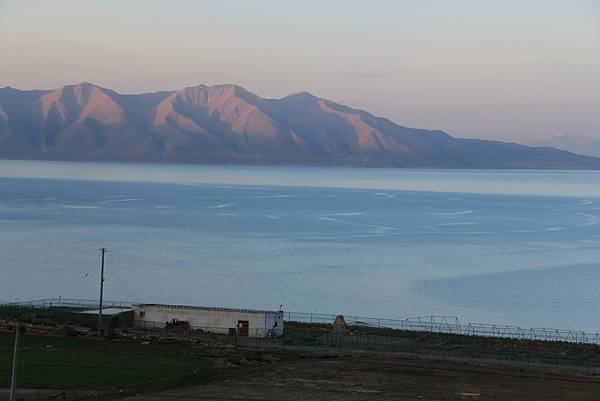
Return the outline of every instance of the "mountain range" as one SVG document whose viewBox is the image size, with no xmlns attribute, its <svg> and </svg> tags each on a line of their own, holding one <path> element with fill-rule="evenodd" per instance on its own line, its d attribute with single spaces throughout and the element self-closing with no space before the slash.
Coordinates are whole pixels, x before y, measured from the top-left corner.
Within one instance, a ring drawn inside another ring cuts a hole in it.
<svg viewBox="0 0 600 401">
<path fill-rule="evenodd" d="M 302 92 L 279 99 L 262 98 L 237 85 L 195 86 L 179 90 L 137 94 L 122 94 L 87 82 L 51 90 L 19 90 L 8 87 L 0 88 L 0 158 L 23 159 L 232 164 L 336 165 L 392 167 L 582 169 L 600 169 L 600 158 L 589 157 L 547 147 L 535 147 L 495 141 L 455 138 L 442 131 L 408 128 L 372 114 Z"/>
<path fill-rule="evenodd" d="M 546 146 L 564 150 L 579 154 L 600 157 L 600 137 L 594 137 L 589 135 L 572 133 L 565 133 L 547 138 L 541 138 L 535 139 L 527 143 L 528 145 L 535 146 Z"/>
</svg>

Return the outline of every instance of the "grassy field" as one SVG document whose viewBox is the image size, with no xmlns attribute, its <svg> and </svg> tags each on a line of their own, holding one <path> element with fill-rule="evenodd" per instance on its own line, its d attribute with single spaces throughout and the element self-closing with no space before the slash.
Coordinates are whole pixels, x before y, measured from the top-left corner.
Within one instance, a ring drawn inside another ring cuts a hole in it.
<svg viewBox="0 0 600 401">
<path fill-rule="evenodd" d="M 553 365 L 564 369 L 575 368 L 583 368 L 587 371 L 600 371 L 600 345 L 521 340 L 505 338 L 483 337 L 436 333 L 402 331 L 383 328 L 365 328 L 353 329 L 353 332 L 336 335 L 329 325 L 286 323 L 285 330 L 286 339 L 289 343 L 316 347 L 328 344 L 336 348 L 348 350 L 361 349 L 389 352 L 400 352 L 418 355 L 433 355 L 474 359 L 486 359 L 516 365 L 520 362 Z"/>
<path fill-rule="evenodd" d="M 233 374 L 241 368 L 252 368 L 275 361 L 288 361 L 300 358 L 300 353 L 307 355 L 327 353 L 374 351 L 389 352 L 448 360 L 526 368 L 533 367 L 583 373 L 600 372 L 600 347 L 589 345 L 527 341 L 442 334 L 407 332 L 387 329 L 367 328 L 352 328 L 352 332 L 335 333 L 329 325 L 286 323 L 284 339 L 268 339 L 242 338 L 215 335 L 197 331 L 186 333 L 186 338 L 196 342 L 197 346 L 166 338 L 164 331 L 142 331 L 131 329 L 122 333 L 117 329 L 104 332 L 111 338 L 100 338 L 98 331 L 85 329 L 86 321 L 69 309 L 62 308 L 42 309 L 0 306 L 0 319 L 18 319 L 38 327 L 53 329 L 51 336 L 26 333 L 22 336 L 19 370 L 19 386 L 32 388 L 81 389 L 144 390 L 204 383 Z M 0 387 L 9 386 L 13 333 L 0 331 Z M 147 342 L 145 336 L 155 337 Z"/>
<path fill-rule="evenodd" d="M 218 335 L 196 330 L 179 333 L 162 329 L 148 331 L 112 328 L 100 333 L 91 322 L 67 308 L 38 309 L 0 305 L 0 321 L 4 331 L 0 331 L 0 400 L 7 399 L 14 337 L 14 320 L 22 321 L 25 331 L 21 338 L 18 382 L 19 396 L 26 401 L 93 401 L 127 397 L 132 401 L 148 401 L 201 398 L 206 400 L 239 399 L 341 400 L 346 401 L 361 400 L 416 399 L 455 400 L 459 392 L 467 390 L 486 394 L 486 400 L 519 399 L 523 392 L 538 394 L 532 400 L 566 399 L 573 394 L 583 395 L 580 399 L 591 399 L 600 389 L 600 346 L 412 332 L 369 327 L 350 327 L 339 330 L 327 325 L 286 322 L 284 338 L 254 338 Z"/>
<path fill-rule="evenodd" d="M 18 382 L 20 387 L 65 388 L 89 388 L 110 386 L 118 388 L 155 387 L 203 382 L 223 373 L 224 369 L 216 367 L 215 360 L 224 357 L 213 350 L 209 351 L 201 348 L 176 344 L 146 344 L 109 340 L 33 336 L 25 334 L 21 339 Z M 9 386 L 12 349 L 14 338 L 12 333 L 0 332 L 0 387 Z"/>
</svg>

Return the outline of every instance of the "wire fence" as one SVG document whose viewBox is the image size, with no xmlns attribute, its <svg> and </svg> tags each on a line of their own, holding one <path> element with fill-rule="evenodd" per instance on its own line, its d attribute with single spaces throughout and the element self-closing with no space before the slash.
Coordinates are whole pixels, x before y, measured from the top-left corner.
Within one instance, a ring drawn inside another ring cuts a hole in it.
<svg viewBox="0 0 600 401">
<path fill-rule="evenodd" d="M 393 319 L 344 315 L 345 324 L 351 327 L 359 327 L 383 329 L 384 328 L 402 331 L 460 335 L 534 341 L 559 342 L 600 345 L 600 333 L 593 333 L 579 330 L 544 328 L 524 328 L 516 326 L 474 323 L 462 324 L 457 316 L 426 316 L 403 319 Z M 39 308 L 49 308 L 56 307 L 61 308 L 98 309 L 98 300 L 55 298 L 5 303 L 3 305 Z M 323 324 L 328 325 L 335 324 L 337 315 L 331 314 L 296 312 L 284 312 L 284 321 L 311 324 Z M 103 308 L 130 308 L 138 302 L 128 301 L 103 301 Z"/>
<path fill-rule="evenodd" d="M 124 330 L 115 330 L 115 335 L 144 343 L 188 344 L 195 347 L 200 344 L 232 344 L 224 349 L 238 349 L 234 346 L 252 347 L 269 352 L 283 351 L 329 353 L 360 351 L 392 352 L 405 357 L 436 362 L 443 361 L 459 364 L 467 363 L 485 366 L 587 374 L 600 374 L 600 350 L 587 338 L 558 333 L 572 341 L 567 341 L 549 331 L 529 337 L 509 326 L 461 325 L 458 317 L 436 316 L 412 318 L 402 320 L 384 319 L 354 316 L 344 316 L 345 323 L 336 315 L 312 313 L 285 312 L 284 336 L 272 336 L 262 327 L 246 327 L 242 333 L 238 327 L 176 325 L 158 321 L 138 320 Z M 47 299 L 1 305 L 11 307 L 26 314 L 34 308 L 46 316 L 55 311 L 67 316 L 77 316 L 72 311 L 98 307 L 93 300 Z M 53 391 L 40 395 L 31 393 L 26 400 L 101 400 L 99 393 L 91 395 Z M 104 306 L 130 308 L 134 303 L 106 301 Z M 517 342 L 507 339 L 523 340 L 565 341 L 564 344 Z M 29 322 L 25 330 L 35 334 L 36 322 Z M 56 326 L 57 333 L 64 327 Z M 77 330 L 86 330 L 78 325 Z"/>
<path fill-rule="evenodd" d="M 17 307 L 19 306 L 35 308 L 49 308 L 54 307 L 63 308 L 86 309 L 99 309 L 99 300 L 63 298 L 61 297 L 58 298 L 52 298 L 12 302 L 1 302 L 0 305 L 5 306 L 12 306 Z M 113 307 L 120 308 L 130 308 L 139 302 L 107 300 L 103 300 L 102 307 L 105 308 Z"/>
<path fill-rule="evenodd" d="M 518 326 L 472 323 L 462 324 L 457 316 L 427 316 L 408 318 L 403 320 L 343 315 L 346 325 L 353 327 L 385 328 L 404 331 L 437 333 L 470 336 L 502 338 L 520 340 L 560 342 L 600 345 L 600 334 L 577 330 L 542 328 L 523 328 Z M 335 324 L 336 315 L 328 314 L 293 312 L 284 312 L 284 321 L 314 324 Z"/>
<path fill-rule="evenodd" d="M 178 337 L 192 341 L 201 341 L 216 339 L 221 342 L 254 347 L 263 349 L 326 352 L 338 352 L 360 350 L 401 353 L 412 357 L 417 356 L 421 359 L 440 360 L 459 363 L 469 362 L 490 366 L 525 368 L 593 374 L 600 374 L 600 351 L 581 345 L 572 344 L 576 348 L 537 347 L 505 343 L 487 343 L 479 338 L 469 342 L 453 341 L 449 339 L 442 341 L 438 338 L 423 338 L 401 335 L 409 331 L 402 332 L 384 327 L 351 326 L 342 327 L 325 323 L 325 315 L 320 315 L 320 322 L 302 323 L 288 322 L 284 336 L 279 337 L 266 334 L 262 328 L 249 327 L 242 336 L 236 328 L 201 326 L 170 327 L 163 322 L 139 321 L 134 325 L 133 331 L 141 334 L 148 333 L 163 337 Z"/>
</svg>

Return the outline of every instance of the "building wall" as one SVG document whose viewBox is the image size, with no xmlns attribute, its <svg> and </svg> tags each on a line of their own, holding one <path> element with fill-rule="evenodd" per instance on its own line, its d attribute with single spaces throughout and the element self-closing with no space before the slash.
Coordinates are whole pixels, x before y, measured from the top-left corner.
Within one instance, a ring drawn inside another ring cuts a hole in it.
<svg viewBox="0 0 600 401">
<path fill-rule="evenodd" d="M 223 334 L 228 334 L 230 329 L 237 329 L 239 320 L 244 320 L 249 322 L 249 326 L 248 335 L 252 337 L 259 336 L 263 337 L 268 335 L 271 329 L 274 335 L 283 335 L 283 312 L 248 312 L 232 310 L 217 310 L 162 306 L 144 305 L 137 305 L 133 307 L 136 325 L 141 326 L 152 327 L 157 323 L 161 328 L 174 319 L 188 321 L 193 329 L 202 329 L 206 331 Z"/>
<path fill-rule="evenodd" d="M 266 327 L 273 330 L 273 334 L 277 336 L 283 335 L 283 324 L 284 326 L 283 312 L 278 312 L 276 313 L 270 313 L 266 315 Z"/>
</svg>

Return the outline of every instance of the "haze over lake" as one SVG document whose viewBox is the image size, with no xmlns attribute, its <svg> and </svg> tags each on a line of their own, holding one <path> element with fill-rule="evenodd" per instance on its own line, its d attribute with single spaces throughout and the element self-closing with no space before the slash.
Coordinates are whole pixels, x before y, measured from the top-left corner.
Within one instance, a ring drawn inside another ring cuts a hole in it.
<svg viewBox="0 0 600 401">
<path fill-rule="evenodd" d="M 162 165 L 99 163 L 0 161 L 0 301 L 10 301 L 52 297 L 97 298 L 99 257 L 98 248 L 108 247 L 105 295 L 107 299 L 275 309 L 282 303 L 285 310 L 350 314 L 401 319 L 421 315 L 456 315 L 464 322 L 494 323 L 599 330 L 600 278 L 600 172 L 580 171 L 432 170 Z"/>
</svg>

